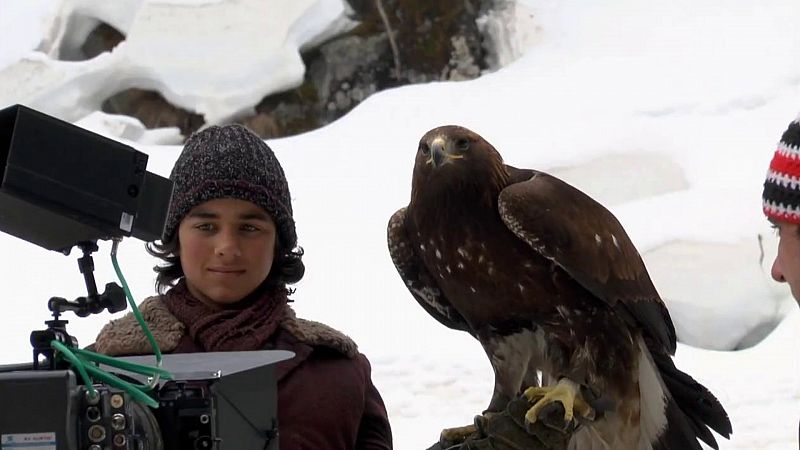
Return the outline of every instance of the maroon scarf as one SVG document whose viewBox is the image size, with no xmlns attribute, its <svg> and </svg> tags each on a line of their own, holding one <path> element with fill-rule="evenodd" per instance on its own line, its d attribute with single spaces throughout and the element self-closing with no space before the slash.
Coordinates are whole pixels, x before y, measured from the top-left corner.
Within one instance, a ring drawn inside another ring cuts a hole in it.
<svg viewBox="0 0 800 450">
<path fill-rule="evenodd" d="M 189 336 L 206 351 L 249 351 L 262 349 L 268 339 L 276 330 L 282 318 L 288 301 L 285 289 L 259 289 L 239 302 L 221 309 L 209 306 L 194 297 L 188 290 L 184 278 L 177 285 L 169 290 L 163 297 L 163 301 L 171 313 L 186 326 Z"/>
</svg>

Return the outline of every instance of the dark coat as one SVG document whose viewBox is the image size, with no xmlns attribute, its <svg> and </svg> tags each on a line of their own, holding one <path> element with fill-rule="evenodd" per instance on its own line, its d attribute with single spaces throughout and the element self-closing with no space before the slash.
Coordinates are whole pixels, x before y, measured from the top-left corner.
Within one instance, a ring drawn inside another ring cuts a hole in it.
<svg viewBox="0 0 800 450">
<path fill-rule="evenodd" d="M 371 367 L 366 357 L 360 353 L 352 340 L 338 331 L 319 323 L 296 318 L 289 307 L 278 331 L 271 338 L 266 349 L 287 350 L 295 353 L 295 357 L 277 365 L 279 440 L 281 450 L 354 449 L 392 449 L 392 438 L 386 410 L 380 395 L 371 380 Z M 185 333 L 185 326 L 172 316 L 157 296 L 142 302 L 140 309 L 163 353 L 178 353 L 199 352 L 203 350 Z M 110 355 L 150 354 L 152 350 L 132 314 L 108 323 L 100 333 L 94 345 L 95 351 Z"/>
</svg>

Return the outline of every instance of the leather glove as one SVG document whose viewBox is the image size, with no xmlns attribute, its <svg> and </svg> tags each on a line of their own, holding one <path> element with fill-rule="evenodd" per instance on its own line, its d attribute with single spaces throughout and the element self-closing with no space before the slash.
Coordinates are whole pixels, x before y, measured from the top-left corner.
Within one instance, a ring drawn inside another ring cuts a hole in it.
<svg viewBox="0 0 800 450">
<path fill-rule="evenodd" d="M 476 416 L 475 421 L 476 432 L 469 436 L 462 442 L 456 443 L 439 441 L 427 450 L 564 450 L 576 426 L 574 421 L 568 424 L 564 423 L 563 418 L 564 410 L 562 405 L 558 403 L 550 405 L 542 411 L 537 422 L 533 424 L 525 424 L 525 415 L 531 404 L 523 396 L 511 401 L 503 412 L 480 416 Z"/>
</svg>

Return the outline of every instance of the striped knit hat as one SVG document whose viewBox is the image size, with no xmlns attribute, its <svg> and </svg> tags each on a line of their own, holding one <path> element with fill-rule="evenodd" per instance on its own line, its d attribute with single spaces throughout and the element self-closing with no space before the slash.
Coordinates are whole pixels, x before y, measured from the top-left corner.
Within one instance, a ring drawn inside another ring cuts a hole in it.
<svg viewBox="0 0 800 450">
<path fill-rule="evenodd" d="M 169 177 L 174 183 L 174 189 L 162 239 L 164 243 L 173 238 L 181 220 L 194 206 L 209 200 L 228 197 L 249 201 L 264 208 L 274 220 L 281 243 L 288 251 L 296 247 L 297 239 L 289 189 L 282 167 L 269 146 L 255 134 L 240 125 L 213 126 L 193 134 L 188 140 Z"/>
<path fill-rule="evenodd" d="M 769 219 L 800 224 L 800 116 L 797 117 L 783 134 L 768 170 L 763 192 L 763 211 Z"/>
</svg>

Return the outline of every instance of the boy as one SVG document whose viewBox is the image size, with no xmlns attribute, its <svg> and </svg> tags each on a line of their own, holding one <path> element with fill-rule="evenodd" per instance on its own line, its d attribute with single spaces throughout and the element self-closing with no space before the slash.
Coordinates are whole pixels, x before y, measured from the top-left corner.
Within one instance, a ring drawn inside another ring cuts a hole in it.
<svg viewBox="0 0 800 450">
<path fill-rule="evenodd" d="M 158 296 L 143 301 L 140 310 L 163 352 L 245 351 L 272 349 L 291 350 L 296 356 L 277 365 L 280 449 L 392 449 L 392 437 L 385 406 L 371 379 L 370 363 L 349 337 L 323 324 L 296 318 L 287 298 L 293 291 L 286 287 L 303 277 L 302 249 L 298 247 L 289 189 L 282 167 L 269 147 L 253 133 L 237 124 L 220 127 L 214 126 L 197 133 L 188 140 L 169 177 L 175 185 L 162 241 L 148 244 L 149 251 L 167 264 L 156 267 Z M 111 355 L 147 354 L 152 351 L 135 318 L 130 314 L 106 324 L 95 342 L 96 351 Z"/>
</svg>

